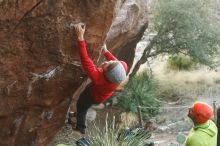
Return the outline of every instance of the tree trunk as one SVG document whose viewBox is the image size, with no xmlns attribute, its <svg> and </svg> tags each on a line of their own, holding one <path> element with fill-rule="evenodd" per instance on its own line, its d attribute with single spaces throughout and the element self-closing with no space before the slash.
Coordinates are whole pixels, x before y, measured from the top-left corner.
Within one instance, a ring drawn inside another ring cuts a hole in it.
<svg viewBox="0 0 220 146">
<path fill-rule="evenodd" d="M 217 146 L 220 146 L 220 108 L 218 108 L 217 113 L 217 121 L 218 133 L 217 142 Z"/>
<path fill-rule="evenodd" d="M 145 49 L 139 61 L 135 64 L 134 68 L 129 76 L 129 79 L 131 79 L 135 76 L 141 65 L 145 63 L 146 62 L 149 55 L 154 44 L 157 37 L 154 37 L 154 38 L 151 42 Z"/>
<path fill-rule="evenodd" d="M 141 65 L 145 63 L 150 56 L 151 51 L 153 47 L 158 40 L 165 31 L 160 30 L 156 36 L 154 36 L 152 40 L 151 40 L 149 45 L 145 48 L 141 57 L 139 61 L 135 64 L 134 68 L 129 76 L 129 79 L 131 79 L 135 76 L 139 69 Z"/>
<path fill-rule="evenodd" d="M 135 63 L 134 69 L 133 69 L 131 74 L 129 75 L 129 79 L 132 79 L 139 69 L 141 65 L 145 63 L 147 61 L 147 57 L 145 58 L 143 54 L 141 58 L 136 64 Z"/>
</svg>

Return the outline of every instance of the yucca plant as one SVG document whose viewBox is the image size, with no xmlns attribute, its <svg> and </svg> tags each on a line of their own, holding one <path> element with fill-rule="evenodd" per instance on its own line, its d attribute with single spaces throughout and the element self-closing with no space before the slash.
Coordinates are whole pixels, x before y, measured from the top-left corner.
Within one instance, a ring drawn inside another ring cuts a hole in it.
<svg viewBox="0 0 220 146">
<path fill-rule="evenodd" d="M 160 103 L 159 104 L 158 100 L 154 100 L 157 98 L 156 90 L 154 89 L 157 89 L 157 81 L 153 78 L 149 76 L 147 72 L 143 72 L 141 73 L 130 80 L 129 81 L 126 85 L 123 91 L 117 95 L 119 98 L 119 102 L 118 106 L 124 111 L 126 112 L 130 112 L 137 113 L 137 106 L 152 107 L 153 107 L 153 109 L 148 108 L 144 109 L 142 109 L 142 111 L 144 114 L 144 116 L 152 116 L 156 115 L 159 111 Z M 156 107 L 158 107 L 159 108 L 154 108 Z"/>
<path fill-rule="evenodd" d="M 143 129 L 137 129 L 139 128 L 133 129 L 120 129 L 115 125 L 115 121 L 114 117 L 113 120 L 110 124 L 108 121 L 108 116 L 106 119 L 106 124 L 104 128 L 101 128 L 94 125 L 94 127 L 90 133 L 89 131 L 88 138 L 89 136 L 91 146 L 147 146 L 148 140 L 149 139 L 151 135 L 150 132 Z"/>
</svg>

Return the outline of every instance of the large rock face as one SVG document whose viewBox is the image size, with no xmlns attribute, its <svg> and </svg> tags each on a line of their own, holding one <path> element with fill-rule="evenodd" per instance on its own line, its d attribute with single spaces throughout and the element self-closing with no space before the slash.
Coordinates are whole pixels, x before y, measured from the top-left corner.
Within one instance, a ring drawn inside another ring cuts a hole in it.
<svg viewBox="0 0 220 146">
<path fill-rule="evenodd" d="M 70 27 L 70 23 L 82 22 L 86 23 L 86 37 L 88 50 L 89 54 L 96 64 L 100 56 L 100 48 L 106 39 L 108 45 L 117 49 L 122 47 L 121 51 L 116 50 L 116 54 L 121 58 L 126 58 L 126 61 L 133 59 L 131 54 L 129 57 L 123 57 L 132 52 L 128 49 L 134 50 L 136 44 L 142 35 L 143 31 L 147 26 L 147 0 L 18 0 L 0 0 L 0 102 L 0 146 L 43 146 L 52 138 L 63 125 L 65 120 L 66 114 L 70 105 L 72 97 L 77 97 L 85 85 L 86 81 L 86 76 L 81 67 L 77 47 L 75 34 Z"/>
<path fill-rule="evenodd" d="M 116 17 L 115 21 L 113 23 L 107 36 L 107 43 L 109 47 L 109 48 L 116 49 L 115 52 L 114 50 L 116 57 L 117 55 L 119 59 L 125 60 L 127 63 L 129 68 L 130 68 L 133 62 L 134 57 L 135 53 L 136 44 L 140 41 L 142 36 L 148 25 L 148 17 L 147 12 L 148 14 L 148 9 L 147 0 L 126 0 L 126 1 L 122 6 Z"/>
</svg>

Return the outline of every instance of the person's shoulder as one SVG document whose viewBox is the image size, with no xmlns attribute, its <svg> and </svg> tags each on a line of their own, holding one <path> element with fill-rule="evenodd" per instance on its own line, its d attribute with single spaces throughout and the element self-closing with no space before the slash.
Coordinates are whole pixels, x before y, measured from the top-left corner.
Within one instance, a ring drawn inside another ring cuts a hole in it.
<svg viewBox="0 0 220 146">
<path fill-rule="evenodd" d="M 203 138 L 203 132 L 199 130 L 193 130 L 192 134 L 190 136 L 190 140 L 195 142 L 199 141 L 197 142 L 202 142 L 203 141 L 202 136 Z"/>
<path fill-rule="evenodd" d="M 93 78 L 92 83 L 95 85 L 103 85 L 104 84 L 106 79 L 105 80 L 104 73 L 104 72 L 102 68 L 98 67 L 96 71 L 96 79 L 94 80 Z"/>
<path fill-rule="evenodd" d="M 200 137 L 200 133 L 199 132 L 195 132 L 193 133 L 188 137 L 186 146 L 203 146 L 204 140 Z"/>
<path fill-rule="evenodd" d="M 217 130 L 217 127 L 215 123 L 211 120 L 209 120 L 210 124 L 210 126 L 215 127 Z"/>
</svg>

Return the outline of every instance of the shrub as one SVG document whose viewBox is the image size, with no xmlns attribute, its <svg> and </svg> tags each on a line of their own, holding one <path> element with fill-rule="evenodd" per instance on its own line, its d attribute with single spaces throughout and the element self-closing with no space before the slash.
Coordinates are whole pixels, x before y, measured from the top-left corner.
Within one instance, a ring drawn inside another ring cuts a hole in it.
<svg viewBox="0 0 220 146">
<path fill-rule="evenodd" d="M 157 114 L 158 113 L 160 104 L 159 103 L 155 98 L 157 98 L 156 95 L 157 81 L 152 78 L 150 78 L 147 72 L 142 72 L 141 74 L 137 75 L 128 82 L 125 87 L 123 91 L 118 95 L 119 97 L 119 103 L 118 105 L 123 111 L 137 113 L 137 107 L 138 105 L 142 106 L 151 107 L 157 107 L 159 108 L 148 109 L 150 108 L 142 109 L 142 110 L 146 115 L 147 116 L 153 116 Z"/>
<path fill-rule="evenodd" d="M 174 70 L 188 70 L 192 69 L 194 63 L 193 63 L 192 59 L 188 56 L 181 54 L 175 54 L 171 56 L 170 56 L 168 60 L 168 67 Z"/>
</svg>

